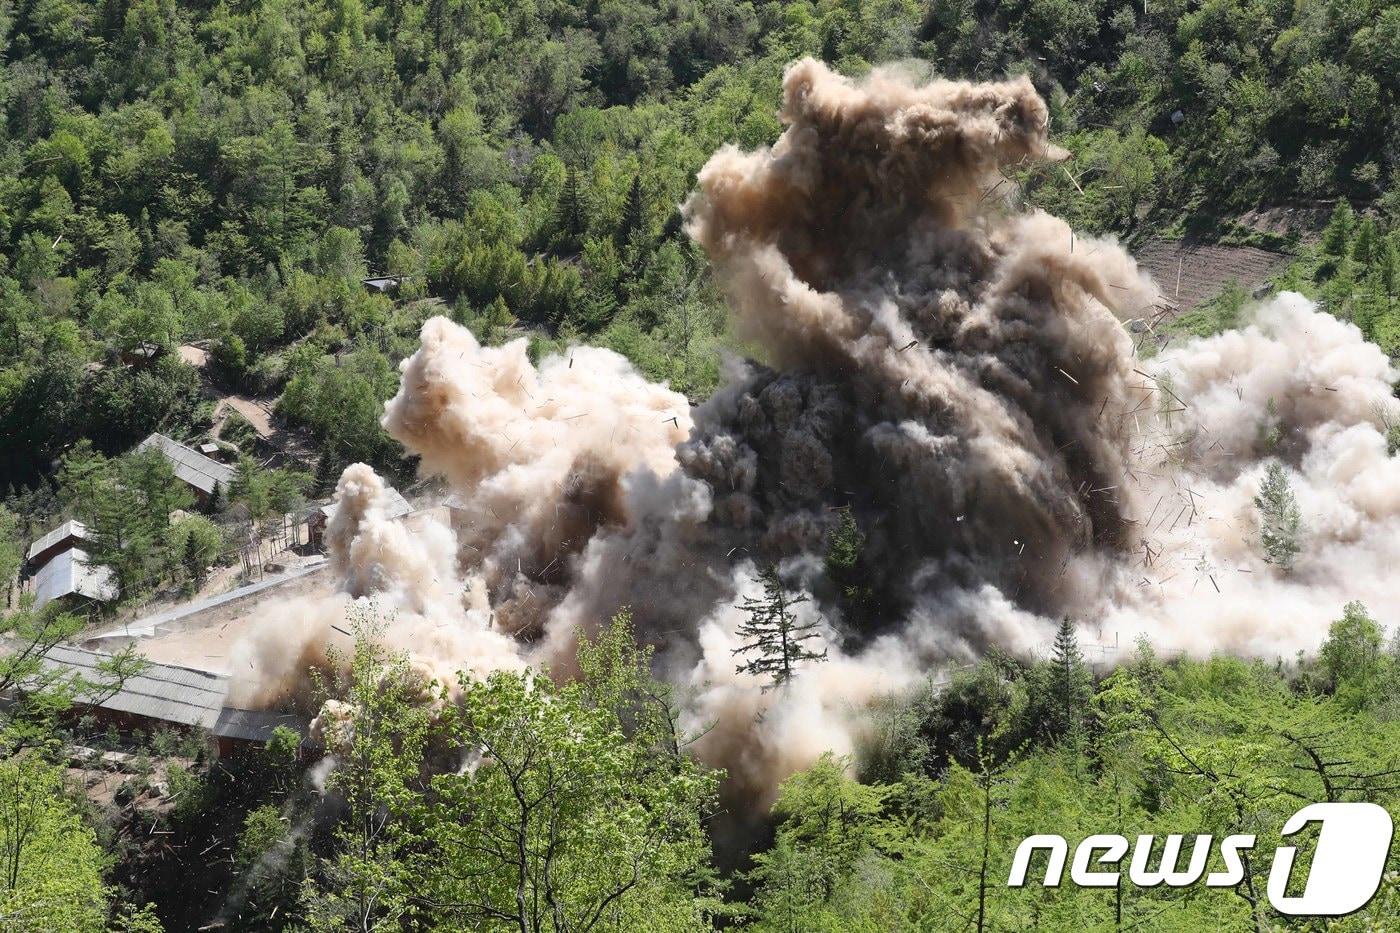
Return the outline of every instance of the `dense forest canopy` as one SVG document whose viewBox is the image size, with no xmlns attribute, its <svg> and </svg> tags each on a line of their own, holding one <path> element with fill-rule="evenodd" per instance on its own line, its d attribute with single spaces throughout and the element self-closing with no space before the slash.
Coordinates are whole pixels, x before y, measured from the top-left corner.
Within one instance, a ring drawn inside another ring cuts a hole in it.
<svg viewBox="0 0 1400 933">
<path fill-rule="evenodd" d="M 369 272 L 406 276 L 399 297 L 431 297 L 488 335 L 525 325 L 541 343 L 581 336 L 623 351 L 654 375 L 699 396 L 714 385 L 723 318 L 701 262 L 680 232 L 677 209 L 703 159 L 725 142 L 750 147 L 774 140 L 780 68 L 799 55 L 817 55 L 853 75 L 892 59 L 955 77 L 1028 73 L 1051 103 L 1054 135 L 1077 155 L 1067 175 L 1049 169 L 1030 182 L 1031 199 L 1083 227 L 1129 233 L 1207 219 L 1228 224 L 1228 210 L 1341 195 L 1388 210 L 1395 157 L 1395 62 L 1400 10 L 1365 3 L 1149 4 L 1060 3 L 839 3 L 371 4 L 16 3 L 7 8 L 0 239 L 5 245 L 0 294 L 4 413 L 0 486 L 30 488 L 79 437 L 116 454 L 157 427 L 176 435 L 198 433 L 204 417 L 194 376 L 172 356 L 144 368 L 91 367 L 142 346 L 208 340 L 227 385 L 282 397 L 281 411 L 310 428 L 335 461 L 395 466 L 396 452 L 375 426 L 376 403 L 392 391 L 392 369 L 428 308 L 368 294 L 357 281 Z M 1073 176 L 1098 181 L 1080 196 Z"/>
<path fill-rule="evenodd" d="M 0 7 L 0 579 L 14 578 L 26 545 L 62 518 L 81 517 L 129 604 L 170 586 L 199 591 L 235 536 L 330 492 L 342 468 L 359 460 L 405 482 L 415 467 L 379 422 L 425 319 L 444 313 L 490 344 L 527 335 L 533 357 L 580 341 L 611 348 L 696 402 L 721 383 L 722 355 L 757 352 L 734 336 L 707 258 L 684 233 L 680 209 L 707 157 L 729 143 L 750 150 L 776 140 L 783 68 L 810 55 L 853 77 L 893 61 L 919 75 L 990 79 L 1026 74 L 1049 105 L 1051 138 L 1072 153 L 1067 163 L 1019 167 L 1020 197 L 1089 232 L 1287 248 L 1294 259 L 1277 283 L 1307 293 L 1393 356 L 1399 355 L 1400 5 L 1358 0 L 1013 0 L 472 2 L 13 0 Z M 130 780 L 113 776 L 112 818 L 64 779 L 133 740 L 66 714 L 112 686 L 42 676 L 32 654 L 79 633 L 87 620 L 14 602 L 0 631 L 24 650 L 0 663 L 0 689 L 30 688 L 0 716 L 0 926 L 17 929 L 412 929 L 1097 930 L 1266 930 L 1286 927 L 1261 894 L 1282 821 L 1306 800 L 1374 799 L 1395 813 L 1400 646 L 1358 603 L 1341 608 L 1316 656 L 1262 661 L 1160 657 L 1144 642 L 1117 671 L 1089 665 L 1068 622 L 1045 660 L 992 655 L 952 678 L 882 705 L 856 758 L 827 757 L 783 783 L 771 813 L 716 837 L 722 776 L 689 758 L 668 688 L 654 680 L 623 616 L 583 650 L 581 679 L 557 686 L 508 673 L 461 686 L 464 699 L 441 716 L 364 618 L 343 678 L 319 686 L 347 715 L 323 740 L 349 767 L 305 770 L 288 733 L 248 760 L 214 764 L 196 736 L 141 734 Z M 1261 855 L 1234 890 L 1004 888 L 1018 840 L 1044 833 L 1257 832 Z M 218 440 L 245 455 L 200 516 L 162 459 L 130 450 L 152 432 L 204 442 L 223 397 L 256 399 L 298 440 L 270 459 L 244 415 L 224 417 Z M 1169 327 L 1202 336 L 1239 323 L 1249 295 L 1235 287 Z M 853 524 L 834 537 L 827 568 L 853 606 L 871 601 L 854 569 L 861 542 Z M 1286 484 L 1262 501 L 1280 566 L 1298 549 Z M 1394 871 L 1369 907 L 1329 929 L 1368 929 L 1396 912 Z M 1292 211 L 1331 220 L 1262 233 L 1245 215 Z M 459 747 L 490 748 L 496 766 L 423 767 Z M 138 812 L 133 801 L 160 785 L 169 807 Z M 104 678 L 129 678 L 137 661 L 122 656 Z M 518 851 L 499 844 L 520 826 Z"/>
</svg>

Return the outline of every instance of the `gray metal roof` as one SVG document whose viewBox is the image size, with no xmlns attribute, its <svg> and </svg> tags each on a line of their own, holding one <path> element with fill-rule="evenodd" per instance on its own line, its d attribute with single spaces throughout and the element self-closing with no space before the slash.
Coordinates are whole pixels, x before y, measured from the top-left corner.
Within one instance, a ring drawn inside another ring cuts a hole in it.
<svg viewBox="0 0 1400 933">
<path fill-rule="evenodd" d="M 83 539 L 87 538 L 86 528 L 82 522 L 75 520 L 70 520 L 64 522 L 32 543 L 27 553 L 27 559 L 31 560 L 39 554 L 69 537 Z"/>
<path fill-rule="evenodd" d="M 385 505 L 385 514 L 388 519 L 398 518 L 413 511 L 413 508 L 400 492 L 392 486 L 386 486 L 385 491 L 388 501 Z M 332 520 L 338 507 L 338 502 L 332 502 L 320 507 L 321 513 L 326 517 L 327 521 Z"/>
<path fill-rule="evenodd" d="M 194 450 L 159 433 L 153 433 L 139 444 L 137 449 L 156 448 L 169 460 L 176 475 L 179 479 L 207 494 L 211 494 L 217 482 L 226 492 L 235 477 L 234 468 L 213 460 Z"/>
<path fill-rule="evenodd" d="M 35 596 L 34 608 L 38 608 L 53 600 L 75 593 L 99 601 L 108 601 L 117 597 L 118 591 L 112 572 L 108 567 L 90 562 L 89 555 L 81 549 L 72 548 L 57 554 L 42 567 L 35 576 L 34 592 Z"/>
<path fill-rule="evenodd" d="M 270 740 L 273 730 L 279 726 L 287 727 L 304 738 L 309 730 L 307 719 L 293 714 L 282 714 L 266 711 L 238 709 L 226 706 L 221 712 L 213 728 L 213 732 L 218 737 L 260 742 L 264 743 Z"/>
<path fill-rule="evenodd" d="M 127 680 L 119 692 L 100 704 L 101 708 L 169 722 L 212 729 L 223 711 L 228 679 L 227 675 L 166 664 L 151 662 L 142 673 Z M 59 645 L 49 650 L 42 660 L 46 666 L 74 670 L 94 679 L 98 677 L 97 665 L 111 656 L 66 645 Z"/>
<path fill-rule="evenodd" d="M 304 738 L 309 730 L 309 722 L 300 715 L 234 708 L 225 705 L 229 675 L 169 664 L 148 662 L 141 674 L 127 679 L 119 692 L 97 705 L 101 708 L 149 719 L 208 729 L 218 737 L 265 743 L 270 739 L 275 728 L 285 726 Z M 99 680 L 98 665 L 113 656 L 68 645 L 59 645 L 50 649 L 41 660 L 44 666 L 78 673 L 93 681 Z"/>
</svg>

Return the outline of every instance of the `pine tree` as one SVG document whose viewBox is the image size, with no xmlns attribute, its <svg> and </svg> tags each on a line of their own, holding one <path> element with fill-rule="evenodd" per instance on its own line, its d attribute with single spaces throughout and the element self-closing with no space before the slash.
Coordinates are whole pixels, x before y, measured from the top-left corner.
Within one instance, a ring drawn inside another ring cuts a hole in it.
<svg viewBox="0 0 1400 933">
<path fill-rule="evenodd" d="M 595 333 L 605 329 L 617 314 L 617 302 L 611 290 L 607 288 L 590 287 L 585 292 L 577 312 L 577 323 L 585 332 Z"/>
<path fill-rule="evenodd" d="M 556 213 L 556 223 L 562 247 L 576 251 L 587 228 L 587 212 L 585 199 L 580 187 L 577 172 L 574 168 L 570 168 L 567 173 L 564 187 L 561 192 Z"/>
<path fill-rule="evenodd" d="M 212 513 L 219 513 L 225 508 L 225 493 L 221 481 L 216 480 L 210 494 L 208 501 L 208 511 Z"/>
<path fill-rule="evenodd" d="M 157 538 L 140 497 L 134 490 L 114 483 L 105 488 L 101 497 L 91 508 L 88 517 L 88 553 L 92 563 L 105 565 L 113 571 L 115 582 L 122 598 L 129 598 L 140 592 L 155 579 L 158 560 Z"/>
<path fill-rule="evenodd" d="M 1349 203 L 1343 199 L 1335 209 L 1322 235 L 1322 248 L 1325 255 L 1339 258 L 1347 255 L 1351 238 L 1355 225 L 1355 215 Z"/>
<path fill-rule="evenodd" d="M 499 337 L 516 324 L 516 320 L 503 296 L 498 294 L 482 315 L 482 324 L 485 336 L 489 339 L 495 339 Z"/>
<path fill-rule="evenodd" d="M 339 475 L 335 459 L 329 451 L 324 451 L 318 461 L 314 477 L 314 490 L 317 497 L 329 496 L 335 489 Z"/>
<path fill-rule="evenodd" d="M 1380 247 L 1380 239 L 1376 225 L 1373 219 L 1366 217 L 1359 226 L 1351 246 L 1352 258 L 1359 264 L 1367 266 L 1377 259 Z"/>
<path fill-rule="evenodd" d="M 732 652 L 736 655 L 754 655 L 736 668 L 736 672 L 771 677 L 771 682 L 763 687 L 764 691 L 782 686 L 793 678 L 795 666 L 804 661 L 821 661 L 826 659 L 827 651 L 816 652 L 806 647 L 806 642 L 819 637 L 817 619 L 800 624 L 792 611 L 793 607 L 808 601 L 806 596 L 789 597 L 775 567 L 771 565 L 760 573 L 765 595 L 760 599 L 748 598 L 738 607 L 748 614 L 748 620 L 739 626 L 738 634 L 747 641 Z"/>
<path fill-rule="evenodd" d="M 1049 710 L 1056 734 L 1067 734 L 1074 731 L 1082 724 L 1092 697 L 1092 677 L 1078 645 L 1075 623 L 1065 616 L 1057 631 L 1050 660 L 1049 695 Z"/>
<path fill-rule="evenodd" d="M 186 573 L 197 589 L 204 584 L 204 562 L 200 553 L 196 534 L 191 531 L 185 535 L 184 550 L 182 561 Z"/>
<path fill-rule="evenodd" d="M 1387 313 L 1392 309 L 1400 272 L 1400 256 L 1397 252 L 1394 239 L 1388 236 L 1382 240 L 1376 259 L 1376 276 L 1379 294 L 1384 295 Z"/>
<path fill-rule="evenodd" d="M 865 541 L 851 510 L 847 508 L 842 510 L 838 525 L 828 534 L 825 567 L 827 575 L 839 588 L 842 596 L 852 609 L 861 609 L 873 600 L 872 590 L 864 584 L 858 568 Z"/>
<path fill-rule="evenodd" d="M 646 235 L 646 219 L 645 202 L 639 172 L 633 179 L 624 206 L 622 216 L 617 233 L 617 243 L 619 247 L 626 248 L 636 240 L 639 244 Z"/>
<path fill-rule="evenodd" d="M 1260 538 L 1265 561 L 1279 567 L 1285 574 L 1291 570 L 1300 548 L 1301 514 L 1283 467 L 1279 460 L 1271 460 L 1268 466 L 1258 494 L 1254 497 L 1254 504 L 1259 514 Z"/>
</svg>

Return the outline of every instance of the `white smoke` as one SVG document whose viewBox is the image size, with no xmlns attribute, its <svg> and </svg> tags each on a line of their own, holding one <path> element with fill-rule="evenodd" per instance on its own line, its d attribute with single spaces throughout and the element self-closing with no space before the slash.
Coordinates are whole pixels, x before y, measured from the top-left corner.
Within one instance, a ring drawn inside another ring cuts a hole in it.
<svg viewBox="0 0 1400 933">
<path fill-rule="evenodd" d="M 1400 554 L 1400 460 L 1389 454 L 1385 429 L 1397 374 L 1384 353 L 1353 326 L 1319 310 L 1298 294 L 1284 293 L 1252 311 L 1247 325 L 1211 338 L 1189 341 L 1143 368 L 1172 388 L 1165 407 L 1186 409 L 1153 420 L 1156 431 L 1136 438 L 1146 468 L 1142 474 L 1146 552 L 1141 550 L 1122 567 L 1119 584 L 1105 606 L 1104 629 L 1129 635 L 1141 631 L 1161 645 L 1200 654 L 1217 650 L 1270 658 L 1315 649 L 1348 600 L 1362 600 L 1382 622 L 1400 622 L 1400 594 L 1386 581 Z M 1267 461 L 1275 455 L 1283 461 L 1302 516 L 1301 552 L 1291 573 L 1283 573 L 1263 560 L 1255 498 Z"/>
</svg>

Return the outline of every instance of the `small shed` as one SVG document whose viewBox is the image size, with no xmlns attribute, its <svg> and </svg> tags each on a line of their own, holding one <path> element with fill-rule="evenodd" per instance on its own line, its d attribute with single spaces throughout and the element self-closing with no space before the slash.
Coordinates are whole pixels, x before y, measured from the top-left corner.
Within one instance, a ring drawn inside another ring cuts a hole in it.
<svg viewBox="0 0 1400 933">
<path fill-rule="evenodd" d="M 339 508 L 338 502 L 330 502 L 311 509 L 307 518 L 311 542 L 319 546 L 325 530 Z M 413 507 L 395 487 L 387 486 L 385 492 L 388 501 L 385 506 L 385 517 L 391 520 L 401 518 L 413 512 Z"/>
<path fill-rule="evenodd" d="M 227 492 L 236 474 L 232 467 L 218 462 L 193 449 L 159 433 L 153 433 L 137 446 L 138 450 L 152 448 L 159 450 L 171 464 L 177 478 L 190 487 L 201 506 L 208 505 L 216 486 Z"/>
<path fill-rule="evenodd" d="M 383 294 L 398 290 L 402 280 L 402 276 L 392 275 L 374 276 L 362 280 L 362 284 L 370 291 Z"/>
<path fill-rule="evenodd" d="M 86 551 L 74 547 L 53 554 L 34 575 L 34 608 L 39 608 L 51 602 L 71 596 L 83 597 L 98 602 L 108 602 L 120 595 L 112 570 L 106 566 L 92 562 Z"/>
<path fill-rule="evenodd" d="M 31 544 L 26 555 L 26 569 L 31 575 L 35 573 L 59 553 L 83 545 L 88 537 L 85 525 L 78 520 L 68 520 L 48 532 Z"/>
</svg>

